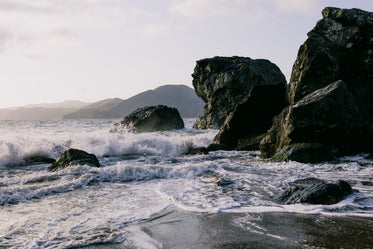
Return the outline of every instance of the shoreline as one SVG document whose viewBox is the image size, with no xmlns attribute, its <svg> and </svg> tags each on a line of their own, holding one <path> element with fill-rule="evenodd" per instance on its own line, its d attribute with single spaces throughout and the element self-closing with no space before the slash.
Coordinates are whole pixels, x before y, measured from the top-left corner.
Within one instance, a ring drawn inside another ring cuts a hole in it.
<svg viewBox="0 0 373 249">
<path fill-rule="evenodd" d="M 266 213 L 215 213 L 217 214 L 187 212 L 176 208 L 172 208 L 159 216 L 136 226 L 145 235 L 150 236 L 145 240 L 156 242 L 153 248 L 207 248 L 215 249 L 246 248 L 370 248 L 373 243 L 373 217 L 345 216 L 332 216 L 317 214 L 278 213 L 274 212 Z M 131 245 L 125 243 L 117 244 L 90 245 L 83 248 L 90 249 L 109 248 L 113 249 L 122 248 L 145 248 L 140 245 Z"/>
</svg>

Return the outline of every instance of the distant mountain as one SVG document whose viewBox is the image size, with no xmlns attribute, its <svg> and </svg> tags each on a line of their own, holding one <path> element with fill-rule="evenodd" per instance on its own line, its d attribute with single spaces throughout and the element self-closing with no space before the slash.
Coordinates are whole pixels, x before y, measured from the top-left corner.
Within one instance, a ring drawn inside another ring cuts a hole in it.
<svg viewBox="0 0 373 249">
<path fill-rule="evenodd" d="M 41 120 L 56 119 L 60 119 L 66 114 L 76 110 L 88 104 L 80 101 L 69 100 L 57 103 L 53 103 L 33 104 L 20 107 L 14 107 L 6 109 L 0 109 L 0 120 Z"/>
<path fill-rule="evenodd" d="M 36 104 L 32 104 L 24 106 L 21 107 L 25 108 L 34 108 L 38 107 L 45 108 L 81 108 L 90 104 L 90 103 L 83 102 L 75 100 L 66 100 L 66 101 L 55 103 L 48 103 Z"/>
<path fill-rule="evenodd" d="M 172 107 L 176 107 L 184 118 L 201 116 L 203 112 L 204 103 L 195 93 L 193 89 L 184 85 L 165 85 L 152 90 L 143 92 L 125 100 L 118 98 L 107 99 L 90 104 L 79 101 L 70 100 L 57 103 L 39 104 L 35 104 L 19 107 L 15 107 L 7 109 L 0 109 L 0 120 L 31 120 L 66 119 L 79 119 L 110 118 L 122 118 L 137 109 L 142 107 L 161 104 Z"/>
<path fill-rule="evenodd" d="M 142 107 L 162 104 L 170 107 L 174 107 L 178 109 L 182 117 L 187 118 L 197 117 L 202 115 L 205 103 L 198 97 L 193 89 L 184 85 L 165 85 L 152 90 L 150 90 L 143 92 L 125 100 L 117 99 L 108 99 L 91 104 L 63 116 L 64 119 L 102 118 L 122 118 L 132 112 L 136 109 Z"/>
<path fill-rule="evenodd" d="M 77 109 L 75 108 L 49 108 L 37 107 L 29 108 L 19 107 L 21 108 L 7 109 L 0 109 L 0 120 L 44 120 L 59 119 L 68 113 L 72 112 L 73 111 Z"/>
</svg>

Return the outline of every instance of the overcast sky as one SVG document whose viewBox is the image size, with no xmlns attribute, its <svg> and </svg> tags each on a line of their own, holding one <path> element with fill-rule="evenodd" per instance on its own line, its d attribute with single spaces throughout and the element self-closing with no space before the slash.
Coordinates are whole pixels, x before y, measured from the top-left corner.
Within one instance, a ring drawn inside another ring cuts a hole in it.
<svg viewBox="0 0 373 249">
<path fill-rule="evenodd" d="M 192 74 L 196 60 L 216 56 L 231 56 L 235 55 L 268 59 L 277 64 L 288 79 L 300 45 L 305 41 L 307 32 L 311 30 L 321 17 L 321 10 L 327 6 L 350 8 L 354 7 L 373 11 L 373 0 L 0 0 L 0 108 L 35 103 L 47 103 L 68 100 L 80 100 L 90 102 L 112 97 L 127 98 L 145 90 L 152 89 L 165 84 L 185 84 L 192 87 Z"/>
</svg>

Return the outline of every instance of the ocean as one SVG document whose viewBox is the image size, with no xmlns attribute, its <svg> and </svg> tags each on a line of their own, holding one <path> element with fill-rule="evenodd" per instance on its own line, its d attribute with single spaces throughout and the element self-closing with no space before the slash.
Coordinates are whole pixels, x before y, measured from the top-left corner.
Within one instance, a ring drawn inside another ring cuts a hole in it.
<svg viewBox="0 0 373 249">
<path fill-rule="evenodd" d="M 362 154 L 340 158 L 336 161 L 310 165 L 294 162 L 276 163 L 261 159 L 259 151 L 218 151 L 200 155 L 184 155 L 193 147 L 209 146 L 218 130 L 196 130 L 192 128 L 193 119 L 185 119 L 186 128 L 176 131 L 135 134 L 113 134 L 108 131 L 117 120 L 93 120 L 11 121 L 0 121 L 0 248 L 343 248 L 373 248 L 373 161 L 366 158 L 367 154 Z M 279 196 L 294 180 L 313 178 L 329 181 L 344 180 L 351 184 L 354 193 L 336 205 L 315 205 L 305 204 L 281 205 L 278 201 Z M 25 158 L 37 155 L 56 159 L 68 148 L 80 149 L 96 155 L 103 167 L 97 168 L 82 165 L 55 172 L 47 172 L 48 163 L 28 163 Z"/>
</svg>

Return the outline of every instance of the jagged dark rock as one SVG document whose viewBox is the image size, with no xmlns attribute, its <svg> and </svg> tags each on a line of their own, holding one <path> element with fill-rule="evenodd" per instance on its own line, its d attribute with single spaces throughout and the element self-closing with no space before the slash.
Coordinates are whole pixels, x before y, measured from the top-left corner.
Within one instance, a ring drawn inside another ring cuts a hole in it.
<svg viewBox="0 0 373 249">
<path fill-rule="evenodd" d="M 316 143 L 296 143 L 288 146 L 282 149 L 274 155 L 273 154 L 272 160 L 277 161 L 295 161 L 303 163 L 315 163 L 323 161 L 329 161 L 334 160 L 338 150 L 332 146 L 328 146 Z"/>
<path fill-rule="evenodd" d="M 306 96 L 294 104 L 285 108 L 280 114 L 275 117 L 271 128 L 261 142 L 260 149 L 263 157 L 267 158 L 271 157 L 282 149 L 292 144 L 301 143 L 317 143 L 328 146 L 334 146 L 339 150 L 338 155 L 363 152 L 372 152 L 373 127 L 366 114 L 359 105 L 344 82 L 337 81 Z"/>
<path fill-rule="evenodd" d="M 48 168 L 49 171 L 56 171 L 64 169 L 71 166 L 82 165 L 86 165 L 94 167 L 100 167 L 100 164 L 97 158 L 94 154 L 90 154 L 84 151 L 76 149 L 71 148 L 63 152 L 56 162 L 55 162 L 50 166 Z"/>
<path fill-rule="evenodd" d="M 335 184 L 331 183 L 320 182 L 309 184 L 305 184 L 299 183 L 283 192 L 279 199 L 282 204 L 291 204 L 304 203 L 317 204 L 330 205 L 335 204 L 339 202 L 349 195 L 353 193 L 351 186 L 346 181 L 338 180 Z"/>
<path fill-rule="evenodd" d="M 287 103 L 286 92 L 286 86 L 283 84 L 279 84 L 275 85 L 263 85 L 253 86 L 249 93 L 227 118 L 223 126 L 212 142 L 218 144 L 225 149 L 236 149 L 237 147 L 241 150 L 258 150 L 260 141 L 258 140 L 263 137 L 263 135 L 272 125 L 272 120 L 274 116 L 280 113 Z M 238 147 L 238 144 L 240 140 L 240 144 Z"/>
<path fill-rule="evenodd" d="M 256 60 L 246 57 L 217 57 L 200 60 L 197 63 L 193 75 L 193 85 L 197 94 L 206 104 L 204 111 L 204 115 L 196 120 L 193 128 L 202 129 L 220 129 L 229 115 L 236 107 L 249 93 L 253 86 L 264 85 L 275 85 L 280 84 L 286 86 L 286 80 L 284 76 L 276 65 L 267 60 L 261 59 Z"/>
<path fill-rule="evenodd" d="M 123 121 L 114 124 L 114 125 L 110 132 L 130 132 L 139 133 L 143 132 L 164 131 L 176 129 L 180 129 L 184 128 L 184 123 L 177 109 L 169 107 L 162 105 L 156 106 L 150 106 L 138 109 L 133 112 L 129 115 L 125 117 Z"/>
<path fill-rule="evenodd" d="M 373 13 L 357 9 L 343 9 L 328 7 L 322 11 L 323 18 L 317 24 L 313 30 L 308 33 L 308 38 L 303 45 L 299 48 L 298 56 L 294 64 L 289 85 L 289 101 L 292 105 L 308 94 L 329 84 L 338 80 L 343 80 L 351 90 L 352 94 L 371 116 L 373 115 Z"/>
</svg>

